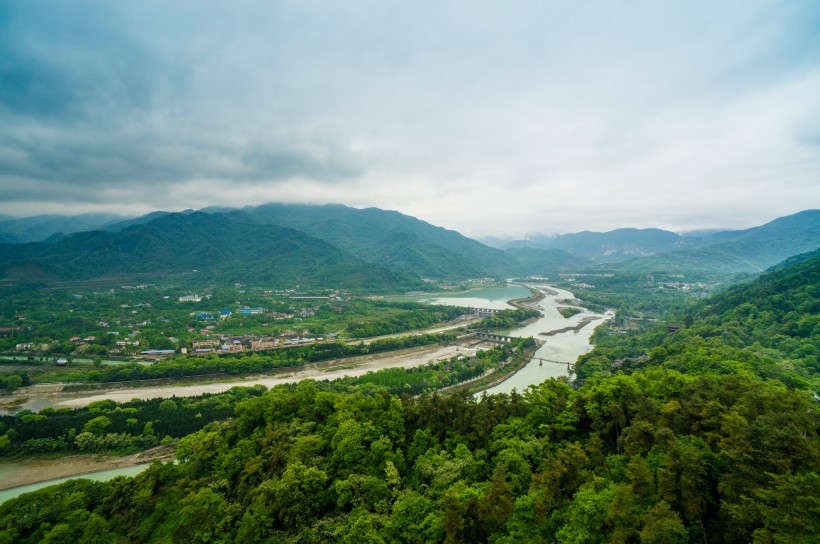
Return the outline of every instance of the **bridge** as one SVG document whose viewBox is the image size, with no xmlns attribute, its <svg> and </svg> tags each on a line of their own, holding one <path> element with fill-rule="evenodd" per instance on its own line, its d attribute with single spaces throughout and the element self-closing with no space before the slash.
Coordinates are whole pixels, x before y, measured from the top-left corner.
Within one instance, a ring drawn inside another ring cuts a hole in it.
<svg viewBox="0 0 820 544">
<path fill-rule="evenodd" d="M 484 332 L 476 332 L 474 336 L 478 339 L 504 344 L 502 343 L 509 343 L 515 338 L 508 336 L 502 335 Z"/>
<path fill-rule="evenodd" d="M 498 309 L 476 308 L 472 307 L 468 307 L 472 313 L 481 317 L 489 317 L 501 310 Z"/>
<path fill-rule="evenodd" d="M 544 362 L 563 365 L 567 365 L 567 372 L 570 373 L 572 372 L 572 363 L 568 362 L 552 360 L 543 358 L 533 357 L 531 360 L 535 361 L 538 360 L 540 365 L 543 365 Z"/>
</svg>

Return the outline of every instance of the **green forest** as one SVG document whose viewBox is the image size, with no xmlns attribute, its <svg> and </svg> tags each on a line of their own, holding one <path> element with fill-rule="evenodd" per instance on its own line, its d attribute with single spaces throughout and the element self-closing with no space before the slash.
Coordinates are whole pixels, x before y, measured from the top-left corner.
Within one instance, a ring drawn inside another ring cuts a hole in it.
<svg viewBox="0 0 820 544">
<path fill-rule="evenodd" d="M 752 376 L 690 376 L 671 370 L 654 370 L 589 381 L 577 391 L 560 381 L 549 381 L 520 395 L 484 397 L 446 396 L 397 397 L 379 389 L 341 393 L 313 382 L 281 387 L 238 403 L 233 420 L 212 423 L 178 441 L 177 464 L 156 464 L 135 478 L 120 478 L 104 483 L 78 480 L 22 496 L 0 506 L 0 542 L 699 542 L 711 542 L 810 542 L 818 532 L 818 420 L 815 402 L 802 392 Z"/>
<path fill-rule="evenodd" d="M 232 392 L 231 414 L 219 415 L 187 435 L 175 438 L 177 463 L 156 463 L 134 478 L 121 477 L 104 483 L 76 480 L 24 495 L 0 505 L 0 542 L 242 542 L 296 542 L 689 543 L 813 543 L 820 532 L 820 406 L 817 401 L 818 339 L 820 335 L 820 257 L 808 256 L 686 307 L 675 302 L 665 321 L 636 332 L 603 327 L 595 334 L 596 348 L 576 363 L 577 381 L 553 380 L 507 396 L 409 392 L 396 372 L 337 382 L 305 381 L 264 391 Z M 93 437 L 122 424 L 115 410 L 139 407 L 106 405 L 74 424 Z M 446 372 L 467 371 L 454 360 Z M 162 402 L 145 410 L 162 411 Z M 418 373 L 446 370 L 444 365 Z"/>
</svg>

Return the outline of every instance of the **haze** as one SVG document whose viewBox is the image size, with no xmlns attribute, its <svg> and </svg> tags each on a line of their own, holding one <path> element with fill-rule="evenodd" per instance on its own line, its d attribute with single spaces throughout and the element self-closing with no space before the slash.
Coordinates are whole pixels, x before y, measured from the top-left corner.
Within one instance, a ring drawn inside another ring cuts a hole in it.
<svg viewBox="0 0 820 544">
<path fill-rule="evenodd" d="M 165 2 L 30 1 L 0 3 L 0 215 L 101 212 L 131 214 L 212 206 L 241 206 L 269 202 L 340 203 L 393 209 L 471 236 L 504 236 L 650 226 L 680 231 L 707 228 L 746 228 L 820 204 L 820 4 L 812 1 L 646 2 L 211 2 Z"/>
</svg>

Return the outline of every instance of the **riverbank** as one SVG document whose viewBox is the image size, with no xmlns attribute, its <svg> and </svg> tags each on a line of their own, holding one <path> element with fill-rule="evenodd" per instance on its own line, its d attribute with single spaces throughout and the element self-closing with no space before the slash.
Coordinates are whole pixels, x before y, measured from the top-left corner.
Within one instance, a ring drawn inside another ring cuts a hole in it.
<svg viewBox="0 0 820 544">
<path fill-rule="evenodd" d="M 348 345 L 357 345 L 362 342 L 366 345 L 378 340 L 389 339 L 429 334 L 436 334 L 461 330 L 466 329 L 473 323 L 482 319 L 478 314 L 466 314 L 450 321 L 441 323 L 432 327 L 421 329 L 365 338 L 353 338 L 345 340 Z"/>
<path fill-rule="evenodd" d="M 499 385 L 510 378 L 529 363 L 535 353 L 541 346 L 543 342 L 535 339 L 536 344 L 517 353 L 513 354 L 507 362 L 492 372 L 461 383 L 437 390 L 435 394 L 449 393 L 456 393 L 465 391 L 472 394 L 477 394 L 483 391 Z"/>
<path fill-rule="evenodd" d="M 421 346 L 404 350 L 339 359 L 290 368 L 276 374 L 256 374 L 225 381 L 216 381 L 193 384 L 170 384 L 162 386 L 125 388 L 80 392 L 63 392 L 44 393 L 37 396 L 27 395 L 22 404 L 17 403 L 15 409 L 28 409 L 36 411 L 46 408 L 81 407 L 100 400 L 112 400 L 116 402 L 125 402 L 135 398 L 142 399 L 197 396 L 207 393 L 220 393 L 235 387 L 247 387 L 260 384 L 269 388 L 285 383 L 294 383 L 304 379 L 331 380 L 347 376 L 360 376 L 369 372 L 389 368 L 401 367 L 410 368 L 450 358 L 457 355 L 472 356 L 477 350 L 467 344 Z"/>
<path fill-rule="evenodd" d="M 359 375 L 367 372 L 398 366 L 413 367 L 459 354 L 459 349 L 468 352 L 471 348 L 465 343 L 451 343 L 447 345 L 434 344 L 392 351 L 331 360 L 297 366 L 271 369 L 263 373 L 233 374 L 220 374 L 123 382 L 84 384 L 53 384 L 32 386 L 9 393 L 0 395 L 0 413 L 11 415 L 20 410 L 38 411 L 45 408 L 80 407 L 97 400 L 109 399 L 122 402 L 137 398 L 144 400 L 152 398 L 167 398 L 173 396 L 195 396 L 205 393 L 221 393 L 235 386 L 250 386 L 261 384 L 267 387 L 307 379 L 333 379 L 347 375 Z"/>
<path fill-rule="evenodd" d="M 0 490 L 4 490 L 56 479 L 77 476 L 81 476 L 100 471 L 124 468 L 149 463 L 154 460 L 169 461 L 173 459 L 173 449 L 169 446 L 159 446 L 142 452 L 130 455 L 122 456 L 83 454 L 52 458 L 31 458 L 8 460 L 0 460 Z"/>
</svg>

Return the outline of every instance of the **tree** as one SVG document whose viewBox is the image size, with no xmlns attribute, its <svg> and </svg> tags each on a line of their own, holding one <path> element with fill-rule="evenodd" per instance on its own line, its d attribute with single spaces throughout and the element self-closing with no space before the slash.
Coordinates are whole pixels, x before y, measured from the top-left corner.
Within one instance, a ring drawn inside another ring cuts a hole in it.
<svg viewBox="0 0 820 544">
<path fill-rule="evenodd" d="M 225 529 L 231 522 L 228 506 L 223 496 L 219 493 L 209 488 L 204 488 L 187 496 L 180 504 L 179 523 L 173 534 L 179 542 L 202 543 L 218 542 L 225 534 Z"/>
<path fill-rule="evenodd" d="M 109 523 L 103 518 L 96 514 L 92 514 L 84 524 L 83 532 L 76 544 L 114 544 L 115 538 L 110 529 Z"/>
<path fill-rule="evenodd" d="M 97 436 L 101 436 L 105 431 L 112 423 L 110 419 L 106 416 L 99 416 L 89 420 L 83 427 L 83 433 L 90 433 Z"/>
<path fill-rule="evenodd" d="M 328 477 L 325 472 L 314 467 L 309 468 L 297 461 L 288 465 L 281 478 L 263 483 L 259 488 L 264 488 L 264 494 L 269 502 L 271 508 L 283 526 L 291 527 L 303 524 L 314 517 L 324 507 L 326 500 L 326 485 Z"/>
<path fill-rule="evenodd" d="M 640 538 L 642 543 L 651 544 L 685 544 L 689 541 L 688 536 L 688 531 L 681 520 L 679 515 L 671 509 L 668 503 L 664 501 L 661 501 L 651 508 L 646 516 L 642 530 L 640 532 Z"/>
<path fill-rule="evenodd" d="M 606 517 L 613 499 L 614 493 L 613 487 L 609 486 L 598 491 L 592 485 L 587 485 L 578 491 L 575 495 L 572 502 L 566 512 L 565 523 L 558 531 L 556 536 L 559 543 L 584 544 L 593 544 L 603 540 Z"/>
</svg>

